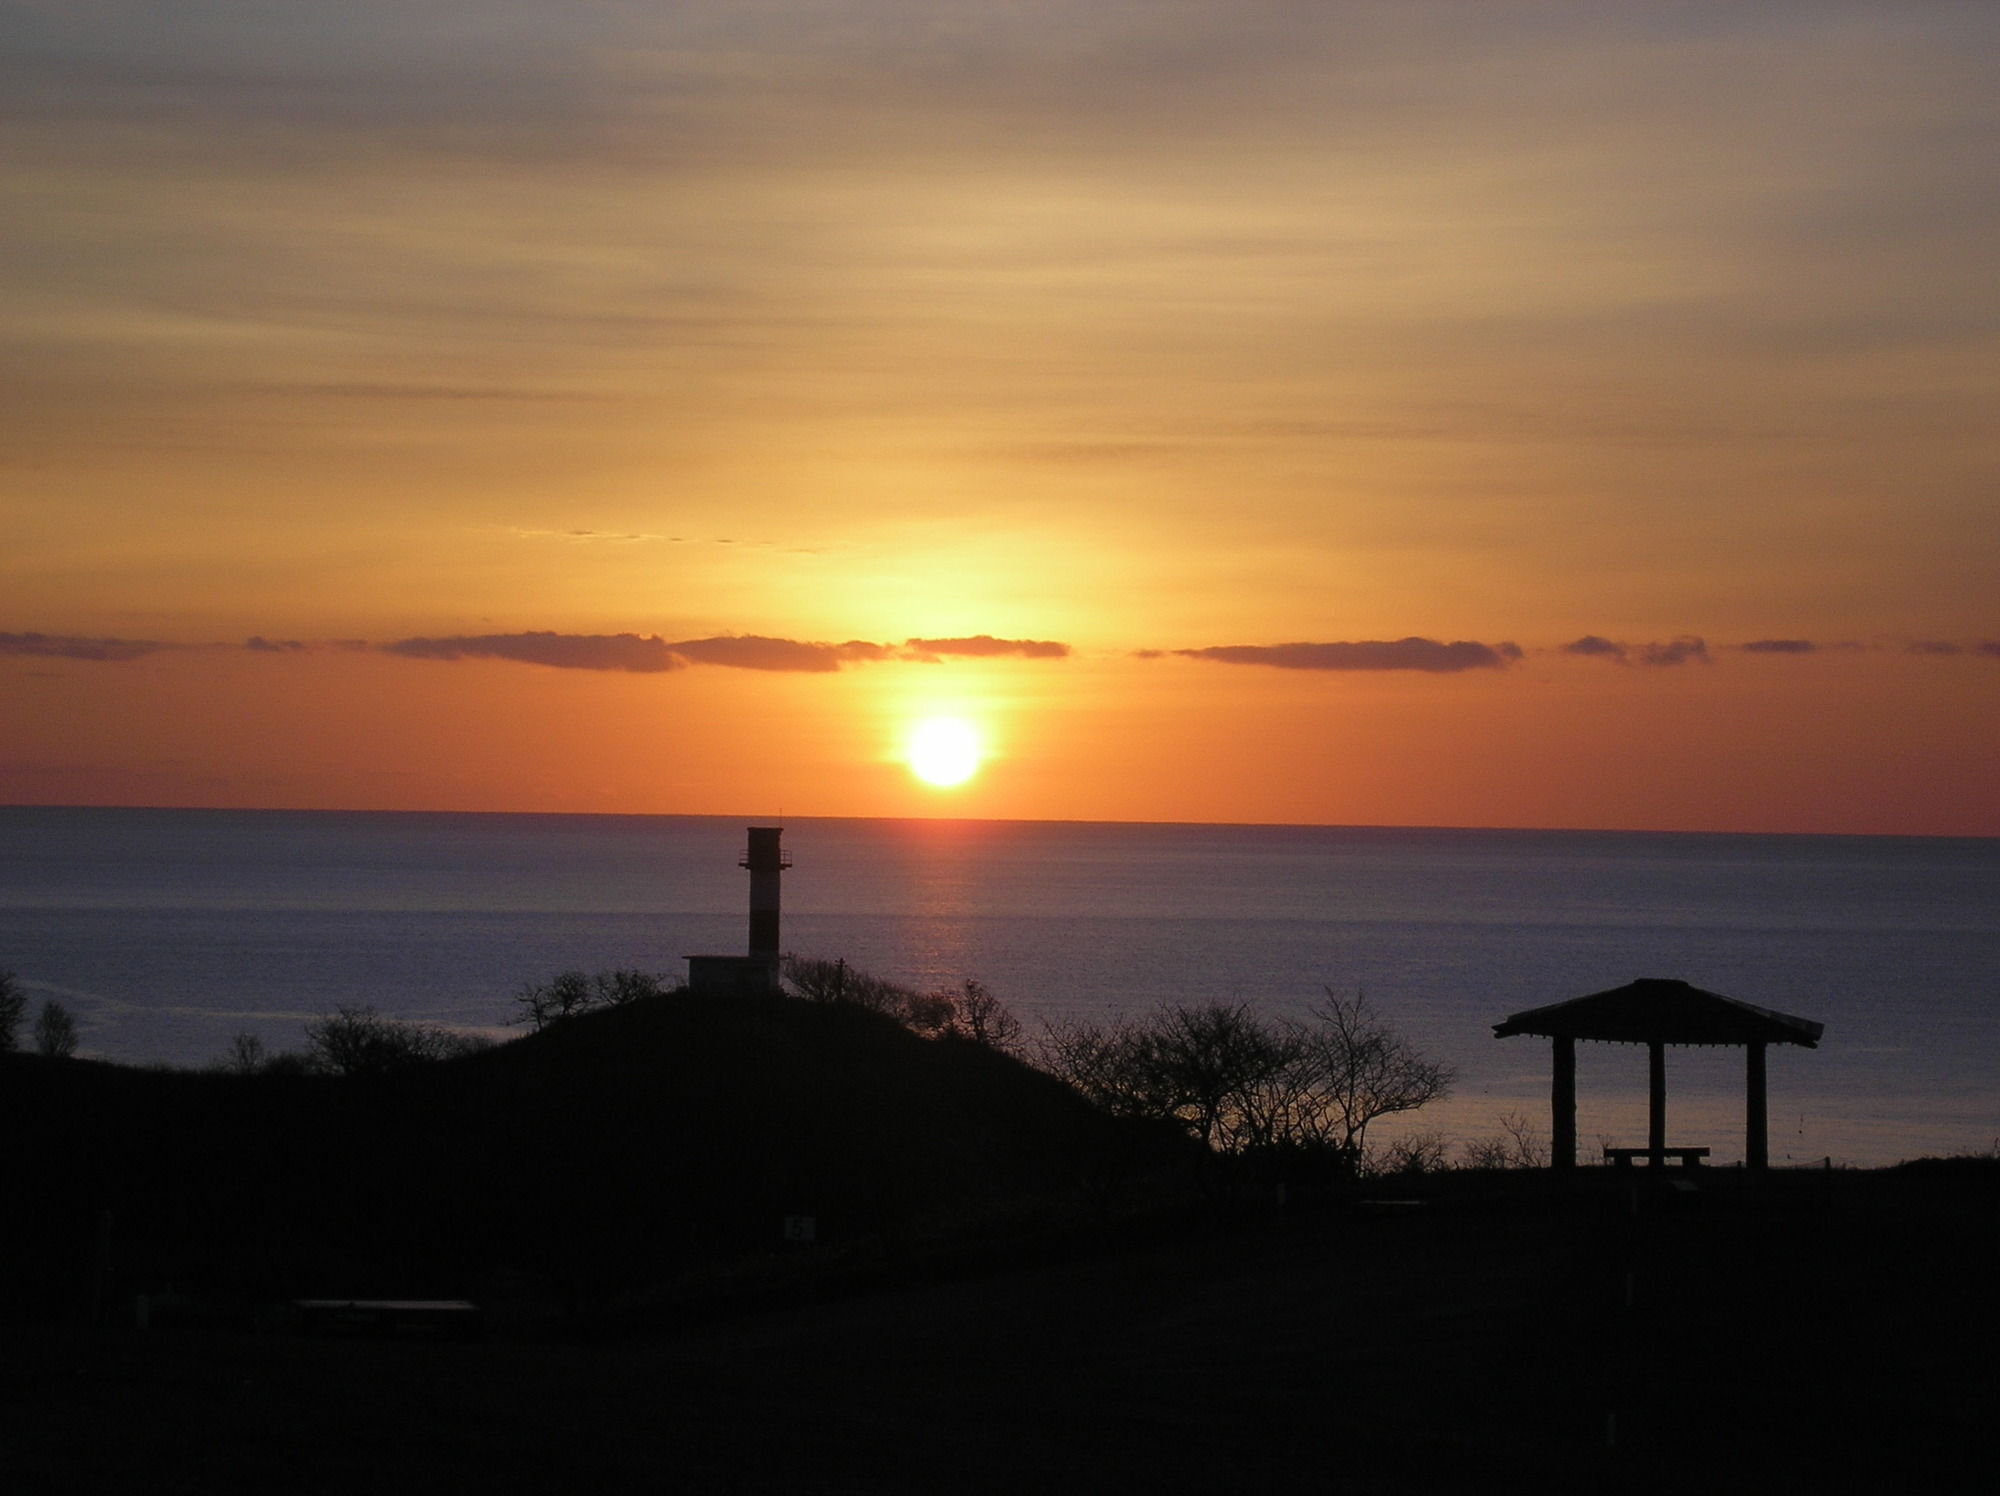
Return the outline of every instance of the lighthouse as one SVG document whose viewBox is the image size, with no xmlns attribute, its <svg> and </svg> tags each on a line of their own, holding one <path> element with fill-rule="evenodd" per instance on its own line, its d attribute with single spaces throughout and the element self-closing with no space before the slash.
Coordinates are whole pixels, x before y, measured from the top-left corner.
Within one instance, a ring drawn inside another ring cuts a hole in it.
<svg viewBox="0 0 2000 1496">
<path fill-rule="evenodd" d="M 792 864 L 780 846 L 782 827 L 748 827 L 748 848 L 739 865 L 751 871 L 748 952 L 751 957 L 767 956 L 775 961 L 780 952 L 780 884 L 782 872 Z"/>
<path fill-rule="evenodd" d="M 701 993 L 772 993 L 780 990 L 780 949 L 781 875 L 792 863 L 780 844 L 783 827 L 749 826 L 747 848 L 737 864 L 750 871 L 748 946 L 744 956 L 688 955 L 688 988 Z"/>
</svg>

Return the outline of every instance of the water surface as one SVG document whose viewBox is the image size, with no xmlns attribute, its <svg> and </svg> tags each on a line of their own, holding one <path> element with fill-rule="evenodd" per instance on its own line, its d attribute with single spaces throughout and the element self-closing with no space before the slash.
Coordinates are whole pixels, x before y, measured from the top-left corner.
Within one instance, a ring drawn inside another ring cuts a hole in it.
<svg viewBox="0 0 2000 1496">
<path fill-rule="evenodd" d="M 1416 1124 L 1469 1136 L 1509 1109 L 1544 1120 L 1548 1055 L 1540 1040 L 1492 1040 L 1491 1025 L 1511 1012 L 1652 976 L 1669 976 L 1827 1024 L 1821 1049 L 1772 1054 L 1772 1156 L 1877 1163 L 1920 1153 L 1985 1148 L 2000 1136 L 2000 842 L 1988 840 L 994 822 L 794 820 L 786 828 L 785 945 L 925 987 L 977 976 L 1037 1029 L 1043 1019 L 1142 1012 L 1162 1001 L 1242 1001 L 1269 1013 L 1300 1014 L 1327 988 L 1364 990 L 1410 1037 L 1460 1070 L 1458 1094 Z M 748 875 L 738 868 L 745 822 L 715 818 L 0 808 L 0 967 L 16 970 L 32 998 L 59 997 L 83 1022 L 85 1052 L 125 1061 L 200 1064 L 217 1058 L 237 1031 L 296 1048 L 304 1022 L 340 1004 L 365 1003 L 399 1016 L 503 1033 L 519 988 L 566 968 L 636 967 L 680 977 L 687 953 L 743 949 Z M 1675 1050 L 1669 1059 L 1673 1140 L 1709 1143 L 1721 1160 L 1740 1156 L 1741 1054 Z M 1581 1137 L 1643 1141 L 1644 1052 L 1620 1046 L 1584 1046 L 1579 1072 Z"/>
</svg>

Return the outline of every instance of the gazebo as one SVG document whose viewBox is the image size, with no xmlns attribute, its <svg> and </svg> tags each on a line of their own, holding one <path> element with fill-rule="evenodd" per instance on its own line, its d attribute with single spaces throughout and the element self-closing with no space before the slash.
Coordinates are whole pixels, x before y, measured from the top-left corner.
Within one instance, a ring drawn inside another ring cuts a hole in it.
<svg viewBox="0 0 2000 1496">
<path fill-rule="evenodd" d="M 1529 1033 L 1553 1040 L 1552 1123 L 1551 1163 L 1556 1168 L 1574 1167 L 1576 1159 L 1575 1045 L 1578 1040 L 1645 1044 L 1649 1052 L 1649 1132 L 1646 1153 L 1650 1168 L 1659 1169 L 1671 1151 L 1666 1144 L 1664 1048 L 1669 1045 L 1740 1045 L 1746 1049 L 1745 1163 L 1754 1170 L 1768 1167 L 1766 1048 L 1773 1043 L 1815 1048 L 1824 1028 L 1821 1023 L 1772 1011 L 1670 979 L 1639 979 L 1618 988 L 1514 1014 L 1493 1027 L 1496 1038 Z"/>
</svg>

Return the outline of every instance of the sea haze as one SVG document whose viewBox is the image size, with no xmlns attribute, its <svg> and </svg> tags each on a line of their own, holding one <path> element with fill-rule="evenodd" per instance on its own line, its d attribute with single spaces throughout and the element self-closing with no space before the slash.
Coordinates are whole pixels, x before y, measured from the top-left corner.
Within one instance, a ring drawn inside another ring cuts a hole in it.
<svg viewBox="0 0 2000 1496">
<path fill-rule="evenodd" d="M 1239 1001 L 1267 1013 L 1301 1015 L 1325 989 L 1364 989 L 1387 1018 L 1461 1074 L 1456 1094 L 1412 1124 L 1462 1137 L 1490 1133 L 1510 1110 L 1546 1129 L 1547 1045 L 1532 1039 L 1493 1040 L 1490 1026 L 1511 1012 L 1651 976 L 1672 977 L 1827 1024 L 1821 1048 L 1771 1055 L 1773 1160 L 1884 1163 L 1925 1153 L 1988 1149 L 2000 1135 L 2000 842 L 1986 840 L 1167 825 L 797 819 L 787 822 L 784 945 L 927 988 L 977 977 L 1039 1031 L 1042 1021 L 1142 1013 L 1160 1002 Z M 56 997 L 81 1019 L 84 1053 L 124 1062 L 204 1065 L 246 1030 L 277 1049 L 298 1047 L 304 1023 L 342 1003 L 503 1036 L 519 988 L 567 968 L 635 967 L 680 978 L 687 953 L 741 951 L 746 937 L 743 820 L 720 818 L 198 811 L 0 807 L 0 969 L 15 970 L 33 1001 Z M 1669 1055 L 1670 1141 L 1712 1145 L 1719 1160 L 1741 1157 L 1741 1052 L 1675 1049 Z M 1643 1051 L 1587 1044 L 1579 1060 L 1581 1137 L 1644 1141 Z"/>
</svg>

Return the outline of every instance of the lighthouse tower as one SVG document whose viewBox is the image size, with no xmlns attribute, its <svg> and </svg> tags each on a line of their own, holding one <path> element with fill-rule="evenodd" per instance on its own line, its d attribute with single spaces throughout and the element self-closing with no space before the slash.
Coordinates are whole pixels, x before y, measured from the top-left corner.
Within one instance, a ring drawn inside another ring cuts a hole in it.
<svg viewBox="0 0 2000 1496">
<path fill-rule="evenodd" d="M 780 885 L 782 872 L 793 864 L 780 845 L 782 827 L 749 827 L 747 848 L 738 865 L 750 871 L 748 953 L 744 956 L 689 956 L 689 988 L 698 992 L 766 993 L 780 991 Z"/>
<path fill-rule="evenodd" d="M 791 865 L 790 858 L 780 848 L 781 827 L 749 827 L 747 852 L 738 864 L 751 872 L 748 951 L 751 957 L 767 956 L 775 960 L 780 952 L 780 883 L 782 871 Z"/>
</svg>

